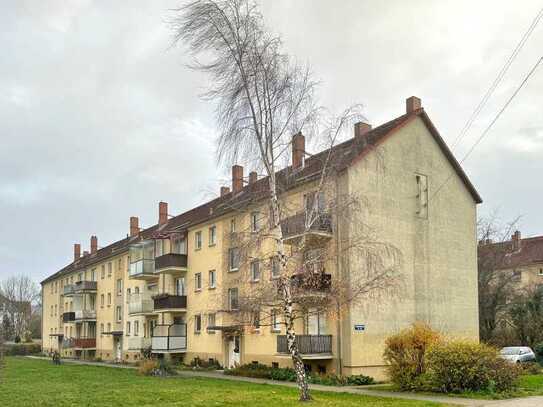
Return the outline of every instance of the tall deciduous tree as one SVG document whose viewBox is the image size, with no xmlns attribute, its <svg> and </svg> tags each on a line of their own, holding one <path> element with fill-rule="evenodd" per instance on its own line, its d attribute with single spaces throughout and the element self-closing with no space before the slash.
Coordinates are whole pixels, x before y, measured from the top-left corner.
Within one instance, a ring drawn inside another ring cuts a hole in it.
<svg viewBox="0 0 543 407">
<path fill-rule="evenodd" d="M 285 223 L 293 221 L 292 227 L 301 235 L 316 227 L 325 226 L 331 210 L 337 220 L 344 214 L 355 214 L 355 200 L 326 192 L 334 188 L 334 145 L 340 133 L 359 116 L 357 106 L 348 109 L 339 117 L 326 118 L 323 110 L 314 104 L 315 82 L 308 67 L 296 63 L 282 51 L 280 38 L 269 33 L 264 27 L 262 16 L 253 2 L 246 0 L 198 0 L 180 8 L 171 22 L 174 32 L 174 40 L 188 45 L 194 60 L 192 67 L 209 75 L 211 86 L 204 96 L 217 103 L 217 120 L 221 131 L 218 141 L 218 157 L 221 162 L 230 164 L 243 160 L 262 172 L 266 180 L 264 203 L 255 203 L 262 226 L 257 230 L 252 229 L 245 238 L 238 230 L 234 238 L 240 251 L 236 256 L 246 263 L 248 273 L 255 256 L 271 259 L 265 266 L 275 274 L 273 281 L 261 281 L 259 285 L 243 286 L 236 304 L 238 322 L 250 324 L 273 324 L 275 312 L 279 311 L 286 331 L 287 347 L 293 362 L 302 401 L 311 399 L 306 374 L 296 339 L 295 321 L 311 312 L 329 311 L 331 306 L 338 316 L 346 305 L 394 286 L 401 256 L 393 246 L 380 243 L 368 233 L 350 237 L 350 241 L 325 250 L 312 250 L 305 238 L 286 244 Z M 286 161 L 285 156 L 293 147 L 292 136 L 303 132 L 325 135 L 328 151 L 316 157 L 309 157 L 319 170 L 319 176 L 312 181 L 317 185 L 314 199 L 310 200 L 301 219 L 292 218 L 292 213 L 282 195 L 292 178 L 287 173 L 279 171 Z M 338 279 L 328 289 L 328 295 L 305 295 L 329 283 L 322 280 L 322 264 L 336 260 L 340 262 L 347 249 L 358 251 L 366 266 L 363 275 L 345 280 Z M 321 193 L 334 197 L 324 215 L 318 197 Z M 235 209 L 245 213 L 251 208 L 250 204 Z"/>
<path fill-rule="evenodd" d="M 13 331 L 13 335 L 22 338 L 26 337 L 32 315 L 33 305 L 39 302 L 40 298 L 40 291 L 37 284 L 27 276 L 13 276 L 1 281 L 0 284 L 0 297 L 4 301 L 5 312 L 9 319 Z"/>
</svg>

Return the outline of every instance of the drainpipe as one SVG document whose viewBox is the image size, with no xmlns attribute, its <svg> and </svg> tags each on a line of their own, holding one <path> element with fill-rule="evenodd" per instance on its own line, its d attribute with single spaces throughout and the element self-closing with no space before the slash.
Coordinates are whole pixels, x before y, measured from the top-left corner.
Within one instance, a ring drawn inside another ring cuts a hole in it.
<svg viewBox="0 0 543 407">
<path fill-rule="evenodd" d="M 337 309 L 337 320 L 336 324 L 337 336 L 337 347 L 338 359 L 337 364 L 338 374 L 342 376 L 342 349 L 341 326 L 340 309 L 338 304 Z M 339 245 L 339 223 L 336 215 L 336 253 L 339 253 L 340 248 Z M 336 175 L 335 183 L 336 189 L 335 187 L 336 202 L 339 202 L 338 185 L 338 178 Z M 340 271 L 340 264 L 339 257 L 340 256 L 336 255 L 336 275 L 338 275 Z"/>
</svg>

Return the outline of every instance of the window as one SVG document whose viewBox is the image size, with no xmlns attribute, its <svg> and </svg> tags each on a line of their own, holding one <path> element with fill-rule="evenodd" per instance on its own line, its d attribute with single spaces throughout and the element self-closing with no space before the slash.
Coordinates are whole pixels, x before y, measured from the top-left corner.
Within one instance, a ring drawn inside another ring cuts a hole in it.
<svg viewBox="0 0 543 407">
<path fill-rule="evenodd" d="M 274 309 L 274 310 L 271 311 L 271 328 L 273 332 L 280 332 L 280 325 L 278 311 Z"/>
<path fill-rule="evenodd" d="M 78 275 L 78 281 L 83 281 L 83 275 L 84 274 L 80 273 Z"/>
<path fill-rule="evenodd" d="M 134 290 L 134 294 L 138 295 L 140 292 L 139 287 L 135 287 Z"/>
<path fill-rule="evenodd" d="M 107 305 L 110 306 L 111 304 L 111 300 L 112 296 L 111 298 L 111 293 L 108 293 L 107 296 Z"/>
<path fill-rule="evenodd" d="M 229 251 L 229 270 L 232 271 L 237 271 L 239 268 L 239 248 L 230 248 Z"/>
<path fill-rule="evenodd" d="M 254 260 L 256 261 L 252 261 L 250 265 L 251 271 L 251 280 L 254 282 L 256 282 L 260 280 L 260 264 L 258 260 Z"/>
<path fill-rule="evenodd" d="M 54 312 L 53 309 L 54 311 L 53 305 L 51 305 L 50 310 L 50 315 L 52 318 L 54 314 L 52 313 Z"/>
<path fill-rule="evenodd" d="M 129 321 L 127 321 L 126 326 L 126 334 L 129 335 L 130 335 L 131 331 L 131 322 Z"/>
<path fill-rule="evenodd" d="M 183 277 L 179 278 L 178 277 L 175 281 L 175 295 L 181 296 L 185 295 L 185 278 Z"/>
<path fill-rule="evenodd" d="M 139 321 L 134 321 L 134 334 L 135 336 L 139 336 Z"/>
<path fill-rule="evenodd" d="M 310 213 L 314 211 L 318 214 L 324 213 L 325 209 L 325 202 L 324 195 L 323 191 L 314 191 L 304 195 L 304 204 L 306 213 Z M 315 198 L 317 200 L 315 203 Z M 316 203 L 316 208 L 315 206 Z"/>
<path fill-rule="evenodd" d="M 236 288 L 232 288 L 228 289 L 228 296 L 229 306 L 230 310 L 237 310 L 239 306 L 238 301 L 238 289 Z"/>
<path fill-rule="evenodd" d="M 55 304 L 54 309 L 54 315 L 57 316 L 57 304 Z"/>
<path fill-rule="evenodd" d="M 209 242 L 209 246 L 214 246 L 216 243 L 216 226 L 213 226 L 209 228 L 208 233 Z"/>
<path fill-rule="evenodd" d="M 235 233 L 236 231 L 236 222 L 235 218 L 232 218 L 230 221 L 230 233 Z"/>
<path fill-rule="evenodd" d="M 258 311 L 253 313 L 252 324 L 254 329 L 256 330 L 260 329 L 260 311 L 259 313 Z"/>
<path fill-rule="evenodd" d="M 216 274 L 215 270 L 210 270 L 209 273 L 209 288 L 216 288 Z"/>
<path fill-rule="evenodd" d="M 179 234 L 175 234 L 172 238 L 172 253 L 182 254 L 186 254 L 186 243 L 185 238 L 181 235 Z"/>
<path fill-rule="evenodd" d="M 105 265 L 102 265 L 101 268 L 101 279 L 104 279 L 105 277 Z"/>
<path fill-rule="evenodd" d="M 119 258 L 118 261 L 117 265 L 117 269 L 118 271 L 122 271 L 122 258 Z"/>
<path fill-rule="evenodd" d="M 271 278 L 278 278 L 280 275 L 280 266 L 279 257 L 277 256 L 275 256 L 271 258 Z"/>
<path fill-rule="evenodd" d="M 122 296 L 122 289 L 123 291 L 122 284 L 122 279 L 118 279 L 117 282 L 117 296 Z"/>
<path fill-rule="evenodd" d="M 201 249 L 202 245 L 202 233 L 203 232 L 199 231 L 195 233 L 195 249 L 197 250 Z"/>
<path fill-rule="evenodd" d="M 210 331 L 214 332 L 214 330 L 212 328 L 216 326 L 216 315 L 215 313 L 212 313 L 208 314 L 208 324 L 207 328 L 209 332 Z"/>
<path fill-rule="evenodd" d="M 130 302 L 131 294 L 131 288 L 127 288 L 126 293 L 126 297 L 127 297 L 126 301 L 127 303 Z"/>
<path fill-rule="evenodd" d="M 103 334 L 104 332 L 104 325 L 102 322 L 100 325 L 100 333 Z"/>
<path fill-rule="evenodd" d="M 58 289 L 58 283 L 59 282 L 55 281 L 54 288 L 54 292 L 57 293 Z"/>
<path fill-rule="evenodd" d="M 543 268 L 540 268 L 539 271 L 539 275 L 542 276 L 543 276 Z"/>
<path fill-rule="evenodd" d="M 91 281 L 96 281 L 96 270 L 94 267 L 91 271 Z"/>
<path fill-rule="evenodd" d="M 251 231 L 254 232 L 258 232 L 259 230 L 259 213 L 257 212 L 252 212 L 251 215 Z"/>
<path fill-rule="evenodd" d="M 104 299 L 104 294 L 101 294 L 101 306 L 102 308 L 104 307 L 105 297 Z"/>
<path fill-rule="evenodd" d="M 108 277 L 111 277 L 112 273 L 112 263 L 110 262 L 109 261 L 107 265 L 108 273 Z"/>
<path fill-rule="evenodd" d="M 110 333 L 111 331 L 111 323 L 107 323 L 107 332 Z"/>
<path fill-rule="evenodd" d="M 160 239 L 156 239 L 158 240 L 155 240 L 155 256 L 158 257 L 164 254 L 164 240 Z"/>
<path fill-rule="evenodd" d="M 195 323 L 194 325 L 195 333 L 200 333 L 201 331 L 201 315 L 195 315 Z"/>
<path fill-rule="evenodd" d="M 121 306 L 116 306 L 116 316 L 117 322 L 121 322 L 122 320 L 122 310 Z"/>
<path fill-rule="evenodd" d="M 419 218 L 428 219 L 428 180 L 426 175 L 416 174 L 417 192 L 416 199 L 417 197 L 417 205 L 416 214 Z"/>
<path fill-rule="evenodd" d="M 202 289 L 202 278 L 201 273 L 195 273 L 195 290 L 198 291 Z"/>
</svg>

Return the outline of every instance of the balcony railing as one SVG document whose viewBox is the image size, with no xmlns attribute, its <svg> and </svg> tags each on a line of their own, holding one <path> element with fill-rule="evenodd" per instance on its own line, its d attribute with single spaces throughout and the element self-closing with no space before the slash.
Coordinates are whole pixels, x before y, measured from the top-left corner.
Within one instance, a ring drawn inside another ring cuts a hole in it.
<svg viewBox="0 0 543 407">
<path fill-rule="evenodd" d="M 154 303 L 154 310 L 157 311 L 175 309 L 187 309 L 187 297 L 184 295 L 179 295 L 161 294 L 153 297 Z"/>
<path fill-rule="evenodd" d="M 139 314 L 152 313 L 154 309 L 154 302 L 151 296 L 142 294 L 131 294 L 129 302 L 129 314 Z"/>
<path fill-rule="evenodd" d="M 130 263 L 129 273 L 129 277 L 134 278 L 139 278 L 154 277 L 155 265 L 155 260 L 151 259 L 143 259 Z"/>
<path fill-rule="evenodd" d="M 75 320 L 95 320 L 96 318 L 96 311 L 94 310 L 77 310 L 74 312 L 75 316 Z"/>
<path fill-rule="evenodd" d="M 63 323 L 73 322 L 75 319 L 75 312 L 64 312 L 62 316 L 62 319 Z"/>
<path fill-rule="evenodd" d="M 62 344 L 62 348 L 66 348 L 65 349 L 69 348 L 73 348 L 74 346 L 74 342 L 73 338 L 64 338 Z"/>
<path fill-rule="evenodd" d="M 170 253 L 159 256 L 155 258 L 155 272 L 161 272 L 171 270 L 187 269 L 187 254 Z"/>
<path fill-rule="evenodd" d="M 128 340 L 128 349 L 131 350 L 142 350 L 151 347 L 151 342 L 152 344 L 151 338 L 141 337 L 129 337 Z"/>
<path fill-rule="evenodd" d="M 159 353 L 169 353 L 182 352 L 186 351 L 187 347 L 186 324 L 174 324 L 172 325 L 156 325 L 153 330 L 152 341 L 152 352 Z"/>
<path fill-rule="evenodd" d="M 297 335 L 296 338 L 299 353 L 303 355 L 312 354 L 331 354 L 332 350 L 332 335 Z M 277 335 L 277 353 L 289 353 L 287 339 L 287 335 Z"/>
<path fill-rule="evenodd" d="M 324 235 L 332 235 L 332 227 L 331 216 L 326 213 L 315 214 L 314 219 L 309 219 L 305 211 L 284 219 L 281 223 L 281 226 L 283 237 L 287 239 L 302 235 L 305 233 L 318 233 Z"/>
<path fill-rule="evenodd" d="M 71 285 L 65 285 L 63 290 L 63 294 L 66 296 L 74 294 L 74 288 L 73 284 Z"/>
<path fill-rule="evenodd" d="M 73 346 L 74 348 L 83 349 L 91 349 L 96 348 L 96 338 L 74 338 L 73 341 Z"/>
<path fill-rule="evenodd" d="M 74 291 L 75 293 L 87 291 L 96 291 L 97 289 L 97 282 L 95 281 L 77 281 L 73 286 Z"/>
</svg>

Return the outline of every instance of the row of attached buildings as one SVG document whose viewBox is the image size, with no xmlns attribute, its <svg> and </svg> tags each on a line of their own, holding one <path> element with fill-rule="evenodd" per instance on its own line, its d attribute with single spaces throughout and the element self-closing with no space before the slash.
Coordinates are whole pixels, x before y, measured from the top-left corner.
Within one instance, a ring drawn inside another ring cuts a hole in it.
<svg viewBox="0 0 543 407">
<path fill-rule="evenodd" d="M 176 216 L 169 216 L 167 203 L 159 202 L 157 224 L 141 230 L 137 217 L 130 217 L 127 237 L 100 248 L 96 236 L 90 237 L 90 251 L 81 253 L 81 246 L 75 243 L 72 263 L 43 280 L 43 345 L 45 351 L 60 351 L 65 357 L 83 357 L 134 362 L 141 359 L 144 351 L 182 358 L 187 363 L 195 358 L 216 360 L 223 366 L 255 362 L 283 366 L 292 365 L 286 347 L 284 326 L 278 321 L 251 329 L 239 328 L 232 316 L 237 307 L 240 277 L 247 275 L 255 286 L 274 276 L 273 262 L 260 258 L 260 266 L 238 264 L 236 257 L 236 230 L 256 228 L 254 213 L 265 205 L 267 178 L 258 179 L 255 172 L 244 178 L 243 167 L 233 166 L 231 189 L 223 187 L 219 197 Z M 381 240 L 393 245 L 401 254 L 402 287 L 398 295 L 354 304 L 337 320 L 326 315 L 312 315 L 298 323 L 299 347 L 308 369 L 346 374 L 363 373 L 382 378 L 384 364 L 382 354 L 386 337 L 416 321 L 425 321 L 448 335 L 478 339 L 476 206 L 481 199 L 422 107 L 420 99 L 409 97 L 404 114 L 375 128 L 366 123 L 356 123 L 354 137 L 332 148 L 331 158 L 336 166 L 334 195 L 349 194 L 366 202 L 364 212 L 351 219 L 360 219 Z M 277 173 L 286 181 L 280 197 L 293 212 L 284 222 L 291 225 L 303 218 L 308 195 L 317 189 L 323 156 L 330 151 L 311 155 L 306 152 L 303 136 L 297 135 L 293 141 L 292 164 Z M 341 222 L 332 215 L 324 227 L 302 233 L 317 234 L 321 245 L 339 245 L 362 225 L 355 222 Z M 327 266 L 324 272 L 330 284 L 365 271 L 361 259 L 349 258 Z M 297 228 L 284 228 L 286 246 Z M 242 201 L 250 210 L 241 212 L 234 209 Z M 251 267 L 251 273 L 243 274 L 244 267 Z"/>
</svg>

